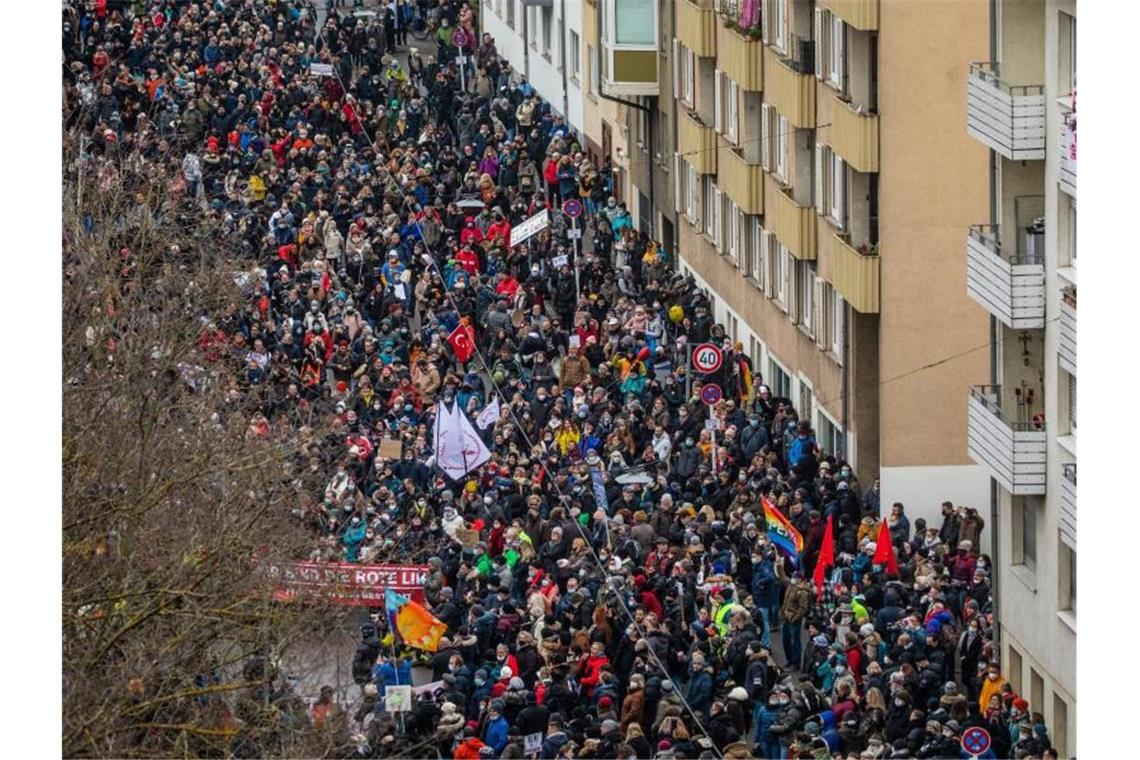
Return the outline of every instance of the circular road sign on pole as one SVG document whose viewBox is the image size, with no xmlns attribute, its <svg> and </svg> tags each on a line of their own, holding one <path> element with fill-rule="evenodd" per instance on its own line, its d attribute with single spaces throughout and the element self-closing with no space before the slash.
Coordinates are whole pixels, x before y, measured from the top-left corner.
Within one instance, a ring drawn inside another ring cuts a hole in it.
<svg viewBox="0 0 1140 760">
<path fill-rule="evenodd" d="M 711 407 L 720 401 L 723 396 L 722 390 L 719 385 L 712 383 L 708 383 L 702 386 L 700 396 L 701 400 L 707 405 Z"/>
<path fill-rule="evenodd" d="M 988 751 L 991 745 L 991 737 L 987 730 L 981 727 L 974 726 L 967 729 L 962 735 L 960 743 L 962 748 L 966 753 L 975 758 L 983 754 Z"/>
<path fill-rule="evenodd" d="M 718 347 L 710 343 L 702 343 L 695 348 L 693 352 L 692 361 L 694 368 L 703 373 L 707 374 L 717 371 L 721 366 L 723 359 L 721 351 Z"/>
<path fill-rule="evenodd" d="M 463 29 L 461 28 L 455 30 L 452 36 L 451 41 L 454 46 L 460 48 L 464 47 L 468 43 L 468 39 L 467 35 Z"/>
<path fill-rule="evenodd" d="M 582 204 L 579 200 L 571 198 L 565 201 L 562 206 L 562 210 L 564 214 L 572 219 L 578 218 L 581 214 L 583 209 Z"/>
</svg>

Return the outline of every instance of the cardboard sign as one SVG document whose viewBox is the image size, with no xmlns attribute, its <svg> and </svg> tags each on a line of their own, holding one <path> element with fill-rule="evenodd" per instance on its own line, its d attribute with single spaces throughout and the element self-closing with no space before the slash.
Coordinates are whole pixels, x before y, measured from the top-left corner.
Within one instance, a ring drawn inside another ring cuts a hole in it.
<svg viewBox="0 0 1140 760">
<path fill-rule="evenodd" d="M 401 458 L 402 454 L 402 444 L 400 440 L 386 439 L 382 439 L 377 450 L 377 455 L 378 459 L 389 460 L 397 460 Z"/>
<path fill-rule="evenodd" d="M 552 265 L 556 268 L 560 268 L 564 266 L 568 265 L 568 255 L 565 254 L 554 257 L 552 261 Z"/>
<path fill-rule="evenodd" d="M 462 544 L 465 549 L 472 549 L 479 543 L 479 532 L 475 530 L 465 528 L 461 528 L 456 530 L 455 534 L 458 541 Z"/>
<path fill-rule="evenodd" d="M 334 73 L 332 64 L 312 63 L 310 65 L 310 73 L 315 75 L 324 76 L 333 76 Z"/>
<path fill-rule="evenodd" d="M 410 712 L 412 705 L 412 685 L 388 685 L 385 691 L 385 706 L 388 712 Z"/>
<path fill-rule="evenodd" d="M 516 226 L 511 230 L 510 247 L 514 247 L 525 241 L 549 226 L 550 223 L 548 209 L 544 209 L 537 213 Z"/>
<path fill-rule="evenodd" d="M 524 737 L 524 754 L 536 754 L 540 752 L 543 739 L 543 734 L 539 732 L 537 733 L 529 734 Z"/>
</svg>

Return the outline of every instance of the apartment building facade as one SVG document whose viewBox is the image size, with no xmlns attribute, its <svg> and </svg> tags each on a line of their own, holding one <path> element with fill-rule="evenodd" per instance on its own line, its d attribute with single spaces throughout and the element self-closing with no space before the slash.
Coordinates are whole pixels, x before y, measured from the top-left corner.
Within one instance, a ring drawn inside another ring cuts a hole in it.
<svg viewBox="0 0 1140 760">
<path fill-rule="evenodd" d="M 967 132 L 990 151 L 989 210 L 986 220 L 971 225 L 965 235 L 968 294 L 991 320 L 991 371 L 986 383 L 969 388 L 969 455 L 989 471 L 998 523 L 995 550 L 1003 673 L 1044 717 L 1062 757 L 1073 754 L 1076 744 L 1076 477 L 1077 386 L 1076 347 L 1076 8 L 1073 0 L 994 0 L 991 5 L 994 23 L 989 57 L 970 63 L 966 72 Z"/>
<path fill-rule="evenodd" d="M 948 76 L 962 61 L 985 52 L 989 23 L 986 0 L 916 3 L 870 0 L 777 0 L 761 3 L 726 0 L 677 0 L 670 54 L 677 136 L 673 175 L 681 266 L 713 293 L 716 316 L 743 347 L 775 395 L 792 399 L 802 417 L 811 421 L 823 448 L 850 461 L 865 486 L 881 475 L 883 504 L 902 501 L 911 516 L 937 520 L 944 499 L 985 509 L 990 503 L 987 472 L 964 453 L 967 435 L 961 388 L 986 367 L 987 320 L 966 295 L 960 240 L 953 226 L 987 210 L 976 183 L 986 181 L 987 151 L 959 129 L 966 112 L 960 84 Z M 950 37 L 935 30 L 948 28 L 961 32 Z"/>
<path fill-rule="evenodd" d="M 582 33 L 582 0 L 482 0 L 480 16 L 482 31 L 493 37 L 500 54 L 508 60 L 514 70 L 527 78 L 537 91 L 571 126 L 580 131 L 584 129 L 583 96 L 586 73 Z"/>
</svg>

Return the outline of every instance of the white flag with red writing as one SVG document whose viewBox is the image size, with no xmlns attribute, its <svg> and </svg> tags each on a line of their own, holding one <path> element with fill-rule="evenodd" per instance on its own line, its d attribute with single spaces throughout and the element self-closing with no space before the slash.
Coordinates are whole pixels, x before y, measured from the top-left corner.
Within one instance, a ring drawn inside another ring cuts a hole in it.
<svg viewBox="0 0 1140 760">
<path fill-rule="evenodd" d="M 434 449 L 436 465 L 453 480 L 457 480 L 489 460 L 491 454 L 464 413 L 459 409 L 458 404 L 453 404 L 450 409 L 442 401 L 437 404 L 434 431 Z"/>
</svg>

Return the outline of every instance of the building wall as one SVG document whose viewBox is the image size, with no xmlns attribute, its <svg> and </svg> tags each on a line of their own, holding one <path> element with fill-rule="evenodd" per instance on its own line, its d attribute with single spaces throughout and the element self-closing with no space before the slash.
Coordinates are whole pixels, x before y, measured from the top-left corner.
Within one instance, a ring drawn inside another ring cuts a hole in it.
<svg viewBox="0 0 1140 760">
<path fill-rule="evenodd" d="M 600 154 L 603 143 L 603 123 L 608 124 L 612 135 L 612 156 L 614 168 L 621 170 L 621 197 L 628 200 L 630 196 L 629 181 L 628 130 L 626 124 L 626 108 L 612 101 L 603 99 L 591 83 L 600 79 L 600 75 L 594 75 L 594 70 L 600 63 L 600 28 L 597 16 L 598 10 L 598 0 L 576 0 L 572 3 L 581 10 L 581 20 L 584 82 L 585 93 L 582 99 L 583 111 L 583 129 L 588 145 L 595 153 Z M 587 54 L 588 45 L 593 49 L 595 57 L 591 60 Z"/>
<path fill-rule="evenodd" d="M 571 126 L 581 131 L 583 127 L 582 92 L 584 83 L 581 76 L 576 81 L 573 77 L 572 48 L 572 32 L 578 36 L 580 61 L 584 64 L 584 45 L 581 41 L 581 0 L 555 0 L 549 10 L 551 17 L 551 42 L 549 50 L 544 53 L 541 23 L 543 8 L 525 8 L 520 0 L 483 0 L 480 14 L 483 31 L 492 35 L 500 54 L 508 60 L 514 70 L 528 79 L 542 97 L 550 103 L 553 110 L 564 116 Z M 514 27 L 508 24 L 507 6 L 514 3 Z M 529 36 L 529 44 L 523 39 L 524 25 Z M 559 38 L 559 21 L 563 21 L 561 38 Z M 586 73 L 582 65 L 582 77 Z"/>
<path fill-rule="evenodd" d="M 942 527 L 941 502 L 948 500 L 966 506 L 973 506 L 987 522 L 981 537 L 979 550 L 984 553 L 992 553 L 994 528 L 989 522 L 990 485 L 988 471 L 981 465 L 972 463 L 964 465 L 881 467 L 882 509 L 885 515 L 894 501 L 902 502 L 913 527 L 916 518 L 924 518 L 929 526 Z"/>
<path fill-rule="evenodd" d="M 631 202 L 629 207 L 634 217 L 635 228 L 641 225 L 650 209 L 642 209 L 640 199 L 642 195 L 652 203 L 652 217 L 647 220 L 658 240 L 662 240 L 660 218 L 665 217 L 676 227 L 675 201 L 673 195 L 671 157 L 675 147 L 675 112 L 672 97 L 672 80 L 671 41 L 674 33 L 673 0 L 658 0 L 659 31 L 658 58 L 658 77 L 660 96 L 651 98 L 641 98 L 640 102 L 652 109 L 644 117 L 635 109 L 626 109 L 631 148 L 630 163 Z M 650 129 L 644 134 L 638 125 L 646 123 Z"/>
<path fill-rule="evenodd" d="M 919 467 L 947 490 L 914 495 L 937 503 L 944 499 L 975 503 L 984 486 L 966 453 L 966 388 L 988 380 L 988 317 L 966 296 L 965 233 L 968 226 L 988 219 L 987 187 L 987 149 L 967 135 L 964 91 L 967 62 L 987 60 L 990 18 L 986 0 L 949 0 L 925 3 L 881 2 L 879 46 L 881 312 L 879 341 L 881 462 L 884 472 Z M 902 501 L 913 509 L 921 508 L 896 488 L 914 479 L 883 478 L 883 502 Z M 954 468 L 938 477 L 935 468 Z"/>
</svg>

